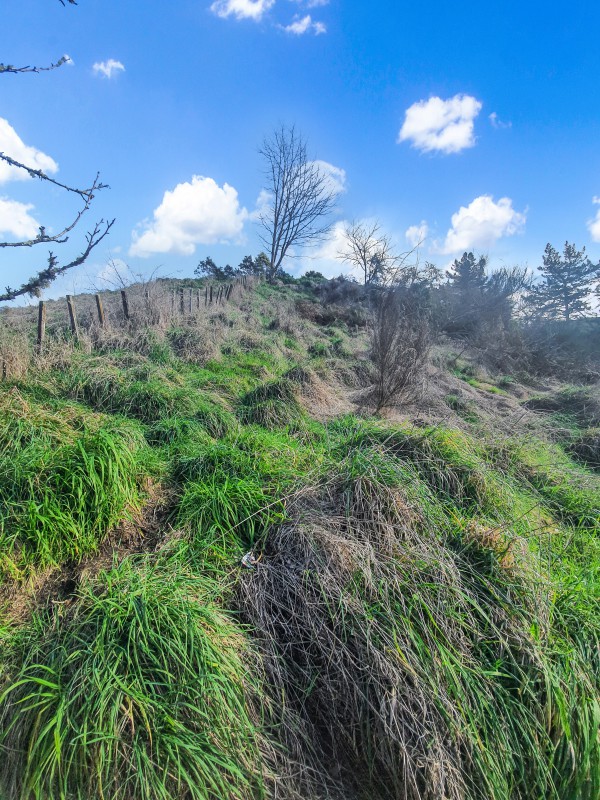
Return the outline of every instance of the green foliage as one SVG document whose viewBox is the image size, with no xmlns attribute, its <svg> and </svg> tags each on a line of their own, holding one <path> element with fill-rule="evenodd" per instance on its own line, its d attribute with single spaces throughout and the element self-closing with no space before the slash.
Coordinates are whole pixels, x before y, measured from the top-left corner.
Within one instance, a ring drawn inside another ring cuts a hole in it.
<svg viewBox="0 0 600 800">
<path fill-rule="evenodd" d="M 79 800 L 171 800 L 174 796 L 200 800 L 255 798 L 262 796 L 255 729 L 245 700 L 245 671 L 240 657 L 245 647 L 242 635 L 214 603 L 219 589 L 209 578 L 190 575 L 178 557 L 128 559 L 113 570 L 100 575 L 95 583 L 84 584 L 67 612 L 55 607 L 39 615 L 20 633 L 11 648 L 15 669 L 0 699 L 2 761 L 0 783 L 5 796 L 44 800 L 49 797 Z"/>
</svg>

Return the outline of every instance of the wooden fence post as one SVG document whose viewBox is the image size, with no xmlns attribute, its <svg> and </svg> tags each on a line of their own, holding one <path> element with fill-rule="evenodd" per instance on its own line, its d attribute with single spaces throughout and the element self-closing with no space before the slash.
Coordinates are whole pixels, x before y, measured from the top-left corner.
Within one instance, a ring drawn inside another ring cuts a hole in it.
<svg viewBox="0 0 600 800">
<path fill-rule="evenodd" d="M 75 338 L 78 339 L 78 331 L 77 324 L 76 311 L 73 297 L 70 295 L 66 295 L 66 299 L 69 317 L 71 331 Z"/>
<path fill-rule="evenodd" d="M 129 307 L 127 295 L 125 290 L 121 290 L 121 294 L 123 310 L 124 314 L 125 320 L 129 320 L 130 318 Z"/>
<path fill-rule="evenodd" d="M 182 287 L 179 291 L 179 308 L 180 314 L 184 314 L 185 309 L 184 290 Z"/>
<path fill-rule="evenodd" d="M 198 288 L 196 297 L 197 305 L 197 311 L 201 310 L 200 309 L 201 304 L 200 297 L 200 288 L 199 290 Z"/>
<path fill-rule="evenodd" d="M 213 285 L 211 284 L 209 288 L 209 304 L 211 304 L 212 306 L 213 300 Z"/>
<path fill-rule="evenodd" d="M 39 304 L 38 318 L 37 341 L 37 352 L 41 353 L 45 336 L 46 322 L 46 306 L 44 301 L 40 301 Z"/>
<path fill-rule="evenodd" d="M 171 300 L 171 316 L 173 317 L 175 314 L 175 302 L 176 294 L 175 290 L 172 291 Z"/>
<path fill-rule="evenodd" d="M 105 328 L 105 315 L 102 300 L 99 294 L 96 294 L 95 297 L 96 304 L 99 324 L 101 328 Z"/>
<path fill-rule="evenodd" d="M 189 293 L 189 313 L 192 314 L 193 308 L 193 288 L 190 288 Z"/>
</svg>

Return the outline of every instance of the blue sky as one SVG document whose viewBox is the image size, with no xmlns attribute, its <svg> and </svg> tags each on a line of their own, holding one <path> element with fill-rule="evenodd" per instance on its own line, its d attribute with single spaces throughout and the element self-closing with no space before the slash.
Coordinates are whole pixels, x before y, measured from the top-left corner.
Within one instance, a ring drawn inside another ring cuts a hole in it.
<svg viewBox="0 0 600 800">
<path fill-rule="evenodd" d="M 336 258 L 345 221 L 377 218 L 401 251 L 422 238 L 421 256 L 443 267 L 468 248 L 489 255 L 491 264 L 539 264 L 547 241 L 560 249 L 566 239 L 586 248 L 594 260 L 600 259 L 600 56 L 597 44 L 600 8 L 596 2 L 476 2 L 370 3 L 342 0 L 204 0 L 126 2 L 85 0 L 64 9 L 57 0 L 22 0 L 2 8 L 0 62 L 45 65 L 68 53 L 73 62 L 49 73 L 0 77 L 0 152 L 33 160 L 67 183 L 86 185 L 98 171 L 111 188 L 99 194 L 87 219 L 117 217 L 110 235 L 95 251 L 85 268 L 64 278 L 49 294 L 80 288 L 106 274 L 109 257 L 128 263 L 134 272 L 187 276 L 205 255 L 236 265 L 243 255 L 260 251 L 255 215 L 263 183 L 258 148 L 263 137 L 280 124 L 295 124 L 309 142 L 309 152 L 329 170 L 340 189 L 331 240 L 287 264 L 292 273 L 313 267 L 333 276 L 346 269 Z M 0 238 L 9 239 L 40 224 L 55 230 L 77 209 L 75 203 L 51 188 L 0 170 Z M 15 284 L 37 270 L 46 253 L 38 249 L 2 252 L 3 284 Z M 56 249 L 63 259 L 76 254 L 84 232 L 81 225 L 68 244 Z"/>
</svg>

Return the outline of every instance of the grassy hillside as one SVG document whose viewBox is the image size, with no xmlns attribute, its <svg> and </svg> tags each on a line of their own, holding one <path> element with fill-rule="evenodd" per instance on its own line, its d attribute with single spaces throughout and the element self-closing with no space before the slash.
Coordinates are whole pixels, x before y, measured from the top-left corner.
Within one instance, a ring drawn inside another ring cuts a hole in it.
<svg viewBox="0 0 600 800">
<path fill-rule="evenodd" d="M 40 356 L 28 356 L 29 318 L 7 320 L 0 333 L 22 360 L 0 387 L 0 794 L 5 800 L 145 800 L 290 799 L 596 800 L 600 793 L 600 536 L 600 480 L 597 455 L 598 387 L 530 386 L 505 375 L 489 375 L 445 344 L 435 349 L 425 394 L 418 404 L 374 416 L 364 402 L 369 371 L 367 318 L 359 307 L 322 308 L 309 288 L 261 285 L 237 289 L 230 304 L 144 325 L 144 320 L 82 335 L 79 344 L 57 335 Z"/>
</svg>

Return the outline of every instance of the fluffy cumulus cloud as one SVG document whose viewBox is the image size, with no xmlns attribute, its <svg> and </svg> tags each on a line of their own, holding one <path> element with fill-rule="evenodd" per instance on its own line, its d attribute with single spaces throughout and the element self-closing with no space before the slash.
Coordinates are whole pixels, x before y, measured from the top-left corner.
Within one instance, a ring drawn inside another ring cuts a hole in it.
<svg viewBox="0 0 600 800">
<path fill-rule="evenodd" d="M 451 218 L 452 227 L 448 231 L 444 243 L 436 249 L 442 254 L 455 254 L 474 249 L 485 249 L 490 247 L 501 237 L 514 235 L 523 231 L 526 221 L 526 213 L 517 212 L 512 206 L 512 199 L 505 197 L 494 202 L 493 197 L 489 195 L 484 195 L 474 199 L 468 206 L 460 208 Z"/>
<path fill-rule="evenodd" d="M 275 0 L 215 0 L 210 7 L 211 11 L 218 16 L 224 18 L 232 16 L 237 19 L 251 19 L 257 21 L 261 19 L 267 11 L 271 9 L 275 3 Z"/>
<path fill-rule="evenodd" d="M 177 253 L 183 255 L 193 255 L 196 245 L 233 242 L 239 240 L 248 214 L 247 209 L 240 207 L 237 190 L 226 183 L 221 187 L 211 177 L 193 176 L 191 182 L 180 183 L 171 191 L 166 191 L 160 204 L 153 213 L 153 219 L 141 225 L 132 235 L 132 242 L 129 255 L 146 257 L 155 253 Z"/>
<path fill-rule="evenodd" d="M 6 119 L 0 117 L 0 152 L 11 158 L 36 170 L 41 170 L 49 175 L 58 172 L 58 165 L 52 158 L 41 151 L 24 143 Z M 5 161 L 0 161 L 0 184 L 13 180 L 25 180 L 30 177 L 26 171 L 9 165 Z"/>
<path fill-rule="evenodd" d="M 0 197 L 0 234 L 4 236 L 7 235 L 14 237 L 19 240 L 28 240 L 33 238 L 38 234 L 39 228 L 39 223 L 28 213 L 33 209 L 33 205 L 23 203 L 6 198 Z"/>
<path fill-rule="evenodd" d="M 309 14 L 302 17 L 296 17 L 288 26 L 283 26 L 283 30 L 294 35 L 302 35 L 308 33 L 313 33 L 314 35 L 318 35 L 326 33 L 327 29 L 324 23 L 317 21 L 313 21 L 311 15 Z"/>
<path fill-rule="evenodd" d="M 125 67 L 121 62 L 114 59 L 109 59 L 106 61 L 94 63 L 92 68 L 95 74 L 102 77 L 110 79 L 117 75 L 120 72 L 125 71 Z"/>
<path fill-rule="evenodd" d="M 419 225 L 410 226 L 405 233 L 405 237 L 407 241 L 412 248 L 416 248 L 423 244 L 427 237 L 429 232 L 427 221 L 422 221 Z"/>
<path fill-rule="evenodd" d="M 595 242 L 600 242 L 600 207 L 596 213 L 595 217 L 587 221 L 587 226 L 589 231 L 592 239 Z M 600 205 L 600 197 L 594 196 L 592 200 L 593 204 Z"/>
<path fill-rule="evenodd" d="M 399 142 L 409 141 L 412 146 L 424 152 L 440 152 L 446 154 L 453 154 L 475 145 L 474 122 L 482 107 L 482 103 L 472 96 L 466 95 L 457 95 L 447 100 L 435 97 L 415 103 L 406 110 L 405 119 L 398 137 Z"/>
</svg>

